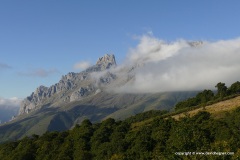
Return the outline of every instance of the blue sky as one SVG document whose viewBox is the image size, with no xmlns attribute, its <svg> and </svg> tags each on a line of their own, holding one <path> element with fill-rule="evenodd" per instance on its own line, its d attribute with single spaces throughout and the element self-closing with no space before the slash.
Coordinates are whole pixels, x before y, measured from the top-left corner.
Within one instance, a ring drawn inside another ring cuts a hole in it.
<svg viewBox="0 0 240 160">
<path fill-rule="evenodd" d="M 187 0 L 124 0 L 90 0 L 86 1 L 80 0 L 43 0 L 39 1 L 25 0 L 2 0 L 0 6 L 0 98 L 9 98 L 14 97 L 23 98 L 29 95 L 40 85 L 49 86 L 56 83 L 60 80 L 61 76 L 70 72 L 76 72 L 80 71 L 73 68 L 75 64 L 82 61 L 88 61 L 93 65 L 98 58 L 106 53 L 115 53 L 118 63 L 122 63 L 128 53 L 130 48 L 134 48 L 138 44 L 138 40 L 134 37 L 143 35 L 152 32 L 155 37 L 168 41 L 173 41 L 178 39 L 195 40 L 205 40 L 212 41 L 232 39 L 239 37 L 240 33 L 240 22 L 239 18 L 240 14 L 240 1 L 236 0 L 227 1 L 225 0 L 203 0 L 199 1 Z"/>
</svg>

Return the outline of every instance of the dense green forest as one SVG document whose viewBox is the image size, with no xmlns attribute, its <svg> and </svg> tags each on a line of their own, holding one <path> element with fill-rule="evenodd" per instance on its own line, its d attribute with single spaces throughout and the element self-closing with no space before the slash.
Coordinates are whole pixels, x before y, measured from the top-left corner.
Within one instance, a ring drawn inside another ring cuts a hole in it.
<svg viewBox="0 0 240 160">
<path fill-rule="evenodd" d="M 97 124 L 93 124 L 88 120 L 84 120 L 80 126 L 78 125 L 71 130 L 63 132 L 48 132 L 41 136 L 33 135 L 18 141 L 5 143 L 0 145 L 0 160 L 56 160 L 83 160 L 94 159 L 102 160 L 106 159 L 117 160 L 126 159 L 133 160 L 137 159 L 141 160 L 150 159 L 229 159 L 240 157 L 240 108 L 230 113 L 226 113 L 225 117 L 221 119 L 213 119 L 208 112 L 201 112 L 192 117 L 186 117 L 178 121 L 171 118 L 165 119 L 157 117 L 147 125 L 143 125 L 133 129 L 131 125 L 139 119 L 144 120 L 145 114 L 151 115 L 152 114 L 156 115 L 153 111 L 137 115 L 139 118 L 133 117 L 123 121 L 116 121 L 113 119 L 109 119 Z M 177 155 L 180 154 L 186 154 L 186 152 L 196 152 L 200 153 L 213 152 L 229 154 L 235 154 L 233 155 Z M 159 115 L 163 114 L 158 112 Z"/>
<path fill-rule="evenodd" d="M 33 135 L 17 141 L 9 142 L 0 145 L 0 159 L 3 160 L 84 160 L 92 159 L 97 160 L 103 160 L 107 159 L 114 160 L 144 160 L 153 159 L 160 160 L 165 159 L 169 160 L 182 159 L 225 159 L 238 159 L 240 156 L 240 107 L 230 112 L 226 112 L 224 116 L 218 119 L 211 117 L 210 113 L 202 111 L 192 117 L 186 116 L 180 120 L 176 120 L 170 117 L 166 117 L 167 111 L 150 111 L 133 116 L 123 121 L 116 121 L 110 118 L 100 123 L 93 124 L 88 120 L 84 120 L 81 125 L 76 125 L 72 130 L 61 132 L 47 132 L 41 136 Z M 219 99 L 238 93 L 240 91 L 239 82 L 235 82 L 231 87 L 227 88 L 224 83 L 219 83 L 215 94 L 209 90 L 205 90 L 201 92 L 195 97 L 190 99 L 200 100 L 200 104 Z M 153 119 L 149 123 L 135 126 L 135 124 L 149 119 Z M 187 99 L 184 103 L 191 100 Z"/>
</svg>

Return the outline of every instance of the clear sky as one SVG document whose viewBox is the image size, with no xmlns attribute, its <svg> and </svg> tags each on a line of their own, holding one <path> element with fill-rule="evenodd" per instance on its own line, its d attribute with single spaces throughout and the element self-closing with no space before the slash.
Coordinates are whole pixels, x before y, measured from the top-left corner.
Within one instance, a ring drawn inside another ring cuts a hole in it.
<svg viewBox="0 0 240 160">
<path fill-rule="evenodd" d="M 94 65 L 98 58 L 106 53 L 114 53 L 118 63 L 123 62 L 130 48 L 134 48 L 138 43 L 135 37 L 152 32 L 154 36 L 167 41 L 173 41 L 178 39 L 195 40 L 206 40 L 211 41 L 231 39 L 239 37 L 240 33 L 240 0 L 130 0 L 43 0 L 36 1 L 30 0 L 1 0 L 0 6 L 0 98 L 9 98 L 14 97 L 23 98 L 29 95 L 40 85 L 49 86 L 56 83 L 60 80 L 61 76 L 70 72 L 79 72 L 73 66 L 82 61 L 87 61 Z"/>
</svg>

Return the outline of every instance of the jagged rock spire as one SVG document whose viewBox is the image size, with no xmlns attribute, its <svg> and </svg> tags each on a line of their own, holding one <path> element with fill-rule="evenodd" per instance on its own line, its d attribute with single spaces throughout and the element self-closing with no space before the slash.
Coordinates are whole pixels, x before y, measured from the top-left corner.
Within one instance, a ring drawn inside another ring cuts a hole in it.
<svg viewBox="0 0 240 160">
<path fill-rule="evenodd" d="M 101 66 L 102 69 L 108 69 L 113 66 L 116 66 L 116 62 L 115 57 L 113 54 L 105 54 L 104 56 L 99 58 L 96 64 L 96 65 Z"/>
<path fill-rule="evenodd" d="M 113 54 L 106 54 L 102 57 L 100 57 L 96 63 L 96 65 L 92 66 L 87 69 L 86 68 L 86 72 L 94 72 L 103 71 L 112 67 L 115 67 L 116 66 L 116 62 L 115 57 Z"/>
</svg>

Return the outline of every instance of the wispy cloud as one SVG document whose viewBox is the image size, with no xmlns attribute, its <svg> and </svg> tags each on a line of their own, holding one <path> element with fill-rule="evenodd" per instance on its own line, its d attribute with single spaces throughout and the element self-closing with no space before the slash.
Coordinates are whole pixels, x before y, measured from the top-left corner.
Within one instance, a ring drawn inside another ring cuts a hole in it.
<svg viewBox="0 0 240 160">
<path fill-rule="evenodd" d="M 6 64 L 2 63 L 0 63 L 0 70 L 7 69 L 13 68 L 12 67 Z"/>
<path fill-rule="evenodd" d="M 48 69 L 50 70 L 42 69 L 34 69 L 36 70 L 32 70 L 27 72 L 19 72 L 19 75 L 25 76 L 36 77 L 42 77 L 42 78 L 50 76 L 56 73 L 58 73 L 58 70 L 54 69 Z"/>
<path fill-rule="evenodd" d="M 87 61 L 83 61 L 79 62 L 75 64 L 74 64 L 73 68 L 76 70 L 84 70 L 91 66 L 91 63 Z"/>
<path fill-rule="evenodd" d="M 187 40 L 179 40 L 174 42 L 168 43 L 152 36 L 147 35 L 140 38 L 140 42 L 135 48 L 131 49 L 128 55 L 128 64 L 134 65 L 135 64 L 141 64 L 139 68 L 136 70 L 136 74 L 133 81 L 124 86 L 117 89 L 117 91 L 124 92 L 141 92 L 145 93 L 150 92 L 178 91 L 183 90 L 195 90 L 199 89 L 212 88 L 219 82 L 224 82 L 228 85 L 240 79 L 240 73 L 239 75 L 240 65 L 239 61 L 240 57 L 240 38 L 236 39 L 212 42 L 205 41 L 201 45 L 193 47 Z"/>
</svg>

